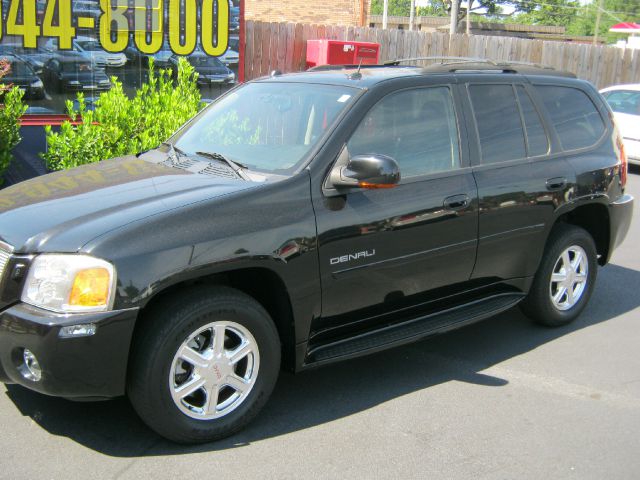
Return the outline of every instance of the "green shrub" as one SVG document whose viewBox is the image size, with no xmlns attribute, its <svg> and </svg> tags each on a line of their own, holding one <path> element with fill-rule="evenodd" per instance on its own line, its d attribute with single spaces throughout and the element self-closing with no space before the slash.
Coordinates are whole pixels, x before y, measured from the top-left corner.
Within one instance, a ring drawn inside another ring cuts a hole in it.
<svg viewBox="0 0 640 480">
<path fill-rule="evenodd" d="M 201 106 L 201 97 L 197 85 L 197 73 L 186 60 L 181 59 L 178 66 L 177 77 L 174 82 L 170 71 L 166 70 L 155 71 L 151 61 L 148 81 L 138 90 L 133 98 L 126 97 L 121 83 L 112 77 L 113 86 L 111 90 L 100 95 L 94 111 L 87 111 L 82 93 L 78 95 L 79 109 L 74 109 L 73 102 L 67 100 L 67 110 L 73 121 L 79 120 L 81 124 L 75 125 L 67 121 L 62 125 L 59 133 L 53 132 L 50 127 L 46 128 L 48 150 L 42 155 L 50 170 L 61 170 L 118 156 L 136 153 L 156 147 L 165 140 L 185 122 L 197 113 Z"/>
<path fill-rule="evenodd" d="M 2 177 L 13 159 L 12 150 L 21 141 L 20 132 L 20 118 L 25 112 L 27 108 L 22 100 L 24 92 L 16 87 L 10 88 L 4 85 L 0 84 L 0 184 L 4 183 Z M 5 62 L 0 62 L 0 79 L 9 72 L 9 64 Z"/>
</svg>

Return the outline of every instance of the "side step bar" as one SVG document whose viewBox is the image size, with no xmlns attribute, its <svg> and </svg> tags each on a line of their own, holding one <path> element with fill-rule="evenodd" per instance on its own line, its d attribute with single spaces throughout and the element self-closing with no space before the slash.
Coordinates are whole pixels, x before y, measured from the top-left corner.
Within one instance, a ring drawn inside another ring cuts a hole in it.
<svg viewBox="0 0 640 480">
<path fill-rule="evenodd" d="M 312 348 L 308 353 L 305 365 L 309 367 L 371 353 L 391 347 L 413 342 L 428 336 L 434 335 L 488 318 L 509 309 L 525 297 L 522 293 L 504 293 L 439 312 L 416 318 L 400 323 L 370 331 L 351 338 L 341 340 Z"/>
</svg>

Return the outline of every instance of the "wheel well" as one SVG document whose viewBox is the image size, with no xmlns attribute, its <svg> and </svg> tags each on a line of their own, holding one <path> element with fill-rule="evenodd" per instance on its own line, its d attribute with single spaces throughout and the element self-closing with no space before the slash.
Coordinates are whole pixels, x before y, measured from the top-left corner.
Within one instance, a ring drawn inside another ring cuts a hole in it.
<svg viewBox="0 0 640 480">
<path fill-rule="evenodd" d="M 258 301 L 267 311 L 273 320 L 279 333 L 282 347 L 282 363 L 285 368 L 291 370 L 295 369 L 295 331 L 290 299 L 285 284 L 277 274 L 270 270 L 263 268 L 249 268 L 211 275 L 173 285 L 157 293 L 144 307 L 140 313 L 140 318 L 144 318 L 146 313 L 158 302 L 174 295 L 179 295 L 181 291 L 197 285 L 222 285 L 237 289 L 249 295 Z"/>
<path fill-rule="evenodd" d="M 608 209 L 603 204 L 587 204 L 579 207 L 563 215 L 557 219 L 556 224 L 562 222 L 578 226 L 586 230 L 592 237 L 595 243 L 597 252 L 599 257 L 598 262 L 600 265 L 604 265 L 608 259 L 610 238 L 610 226 Z"/>
</svg>

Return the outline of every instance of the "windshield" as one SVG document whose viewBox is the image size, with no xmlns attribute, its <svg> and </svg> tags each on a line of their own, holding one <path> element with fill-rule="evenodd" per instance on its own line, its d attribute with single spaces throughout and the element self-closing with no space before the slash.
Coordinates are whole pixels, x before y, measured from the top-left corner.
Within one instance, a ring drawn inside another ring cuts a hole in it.
<svg viewBox="0 0 640 480">
<path fill-rule="evenodd" d="M 297 83 L 275 83 L 262 82 L 248 84 L 232 92 L 210 106 L 172 139 L 178 149 L 190 155 L 200 152 L 216 152 L 253 170 L 281 174 L 293 173 L 337 117 L 355 98 L 357 90 L 351 87 Z"/>
<path fill-rule="evenodd" d="M 77 41 L 77 43 L 80 47 L 81 48 L 86 51 L 103 51 L 103 50 L 99 42 L 94 40 L 90 40 L 86 41 Z"/>
<path fill-rule="evenodd" d="M 16 61 L 11 61 L 10 66 L 10 70 L 8 76 L 13 77 L 17 77 L 36 76 L 32 69 L 28 64 L 23 61 L 19 60 L 14 60 Z"/>
<path fill-rule="evenodd" d="M 61 63 L 61 70 L 66 73 L 70 73 L 89 72 L 93 71 L 92 64 L 87 62 L 77 62 L 67 61 Z"/>
<path fill-rule="evenodd" d="M 201 66 L 204 67 L 223 67 L 222 63 L 215 57 L 210 57 L 203 55 L 193 56 L 187 57 L 189 63 L 195 67 Z"/>
</svg>

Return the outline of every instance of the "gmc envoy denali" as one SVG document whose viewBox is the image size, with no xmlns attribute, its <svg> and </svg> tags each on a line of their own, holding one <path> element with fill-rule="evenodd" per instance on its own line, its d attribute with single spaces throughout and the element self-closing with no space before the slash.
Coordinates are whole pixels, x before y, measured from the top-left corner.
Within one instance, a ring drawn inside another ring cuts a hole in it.
<svg viewBox="0 0 640 480">
<path fill-rule="evenodd" d="M 47 394 L 78 400 L 105 399 L 126 394 L 140 417 L 159 434 L 183 444 L 210 441 L 235 433 L 257 415 L 271 393 L 281 367 L 297 371 L 410 342 L 492 316 L 519 304 L 525 314 L 543 325 L 558 326 L 574 320 L 586 306 L 593 289 L 599 264 L 605 265 L 628 231 L 634 199 L 625 193 L 628 162 L 609 107 L 591 84 L 546 68 L 478 61 L 444 59 L 427 67 L 393 65 L 364 67 L 340 66 L 287 75 L 274 74 L 234 89 L 206 108 L 157 149 L 37 178 L 0 191 L 0 380 Z"/>
</svg>

